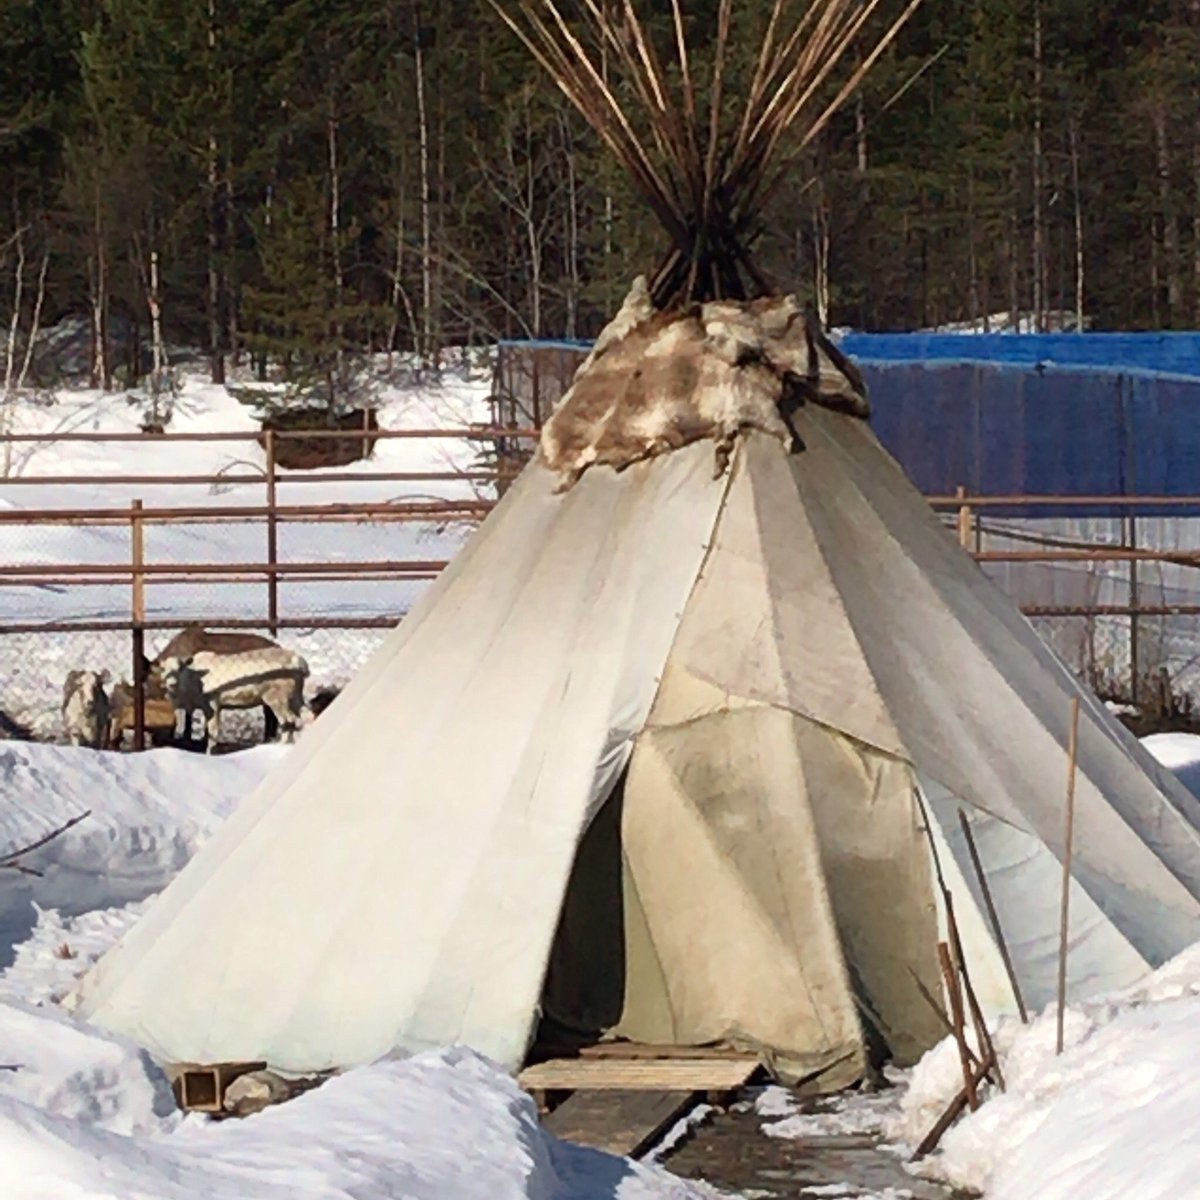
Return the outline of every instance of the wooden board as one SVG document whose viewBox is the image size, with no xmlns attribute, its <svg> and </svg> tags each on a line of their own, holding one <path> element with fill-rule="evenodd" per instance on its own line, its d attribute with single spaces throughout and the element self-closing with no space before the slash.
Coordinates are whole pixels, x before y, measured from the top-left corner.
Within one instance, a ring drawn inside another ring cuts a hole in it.
<svg viewBox="0 0 1200 1200">
<path fill-rule="evenodd" d="M 577 1057 L 588 1058 L 659 1059 L 712 1059 L 750 1061 L 753 1056 L 728 1047 L 708 1046 L 656 1045 L 623 1041 L 609 1041 L 583 1046 L 577 1052 Z"/>
<path fill-rule="evenodd" d="M 650 1148 L 692 1105 L 694 1097 L 691 1091 L 655 1091 L 639 1090 L 578 1091 L 574 1093 L 543 1119 L 546 1129 L 559 1138 L 581 1145 L 615 1154 L 634 1156 Z"/>
<path fill-rule="evenodd" d="M 742 1087 L 759 1066 L 758 1059 L 748 1056 L 735 1058 L 569 1058 L 553 1059 L 527 1067 L 519 1074 L 519 1083 L 528 1090 L 541 1091 L 569 1090 L 690 1092 L 726 1092 Z"/>
</svg>

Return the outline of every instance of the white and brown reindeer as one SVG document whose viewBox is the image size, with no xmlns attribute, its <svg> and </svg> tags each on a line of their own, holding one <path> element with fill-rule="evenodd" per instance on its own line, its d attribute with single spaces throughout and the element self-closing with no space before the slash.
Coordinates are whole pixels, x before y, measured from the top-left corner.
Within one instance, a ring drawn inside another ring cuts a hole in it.
<svg viewBox="0 0 1200 1200">
<path fill-rule="evenodd" d="M 200 650 L 190 655 L 160 656 L 158 662 L 164 687 L 177 712 L 200 711 L 205 718 L 205 753 L 213 754 L 218 743 L 221 712 L 226 709 L 268 708 L 278 722 L 281 740 L 289 743 L 294 740 L 302 716 L 305 681 L 310 671 L 304 657 L 271 642 L 268 646 L 232 653 L 217 653 L 210 650 Z"/>
<path fill-rule="evenodd" d="M 186 626 L 163 646 L 154 660 L 146 665 L 147 684 L 162 688 L 162 663 L 168 659 L 186 659 L 200 652 L 210 652 L 222 655 L 276 648 L 278 644 L 266 636 L 242 631 L 208 630 L 196 622 Z M 279 726 L 271 709 L 263 705 L 264 741 L 274 740 L 279 735 Z M 190 742 L 194 715 L 194 710 L 184 710 L 181 735 L 185 742 Z"/>
<path fill-rule="evenodd" d="M 69 741 L 73 746 L 84 746 L 98 750 L 104 747 L 107 735 L 109 703 L 104 686 L 110 678 L 107 671 L 99 672 L 83 669 L 69 671 L 64 682 L 61 709 L 64 727 Z"/>
</svg>

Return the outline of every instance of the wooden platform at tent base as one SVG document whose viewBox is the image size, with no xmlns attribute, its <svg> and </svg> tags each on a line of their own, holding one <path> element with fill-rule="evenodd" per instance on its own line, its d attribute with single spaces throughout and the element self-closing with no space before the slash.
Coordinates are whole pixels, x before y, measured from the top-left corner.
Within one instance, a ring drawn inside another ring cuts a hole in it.
<svg viewBox="0 0 1200 1200">
<path fill-rule="evenodd" d="M 531 1065 L 520 1073 L 519 1082 L 535 1096 L 544 1112 L 544 1126 L 556 1136 L 575 1143 L 624 1155 L 636 1155 L 646 1150 L 700 1098 L 718 1103 L 746 1084 L 761 1067 L 757 1057 L 713 1048 L 659 1047 L 625 1043 L 606 1043 L 585 1048 L 570 1057 L 551 1058 Z"/>
</svg>

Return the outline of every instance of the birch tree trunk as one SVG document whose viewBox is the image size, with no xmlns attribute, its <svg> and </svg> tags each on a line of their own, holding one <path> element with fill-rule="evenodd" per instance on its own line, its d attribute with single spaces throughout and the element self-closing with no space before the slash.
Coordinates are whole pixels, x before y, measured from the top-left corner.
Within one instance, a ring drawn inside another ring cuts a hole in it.
<svg viewBox="0 0 1200 1200">
<path fill-rule="evenodd" d="M 329 211 L 330 259 L 333 293 L 333 309 L 330 320 L 330 332 L 334 348 L 333 375 L 331 379 L 329 401 L 331 411 L 336 404 L 343 381 L 344 361 L 343 336 L 343 317 L 344 273 L 341 245 L 341 187 L 338 138 L 339 124 L 331 97 L 331 110 L 326 123 L 329 179 Z"/>
<path fill-rule="evenodd" d="M 221 279 L 223 186 L 220 175 L 218 139 L 214 124 L 217 108 L 216 64 L 217 32 L 216 0 L 207 0 L 208 95 L 210 107 L 208 118 L 210 122 L 207 139 L 208 231 L 207 288 L 207 317 L 211 382 L 222 385 L 226 380 L 224 355 L 222 351 L 222 288 Z"/>
<path fill-rule="evenodd" d="M 1152 110 L 1152 122 L 1154 130 L 1158 197 L 1161 216 L 1161 233 L 1164 281 L 1166 286 L 1166 318 L 1168 325 L 1174 324 L 1182 314 L 1182 282 L 1180 268 L 1180 229 L 1171 186 L 1171 158 L 1166 99 L 1160 91 L 1154 98 Z"/>
<path fill-rule="evenodd" d="M 93 251 L 89 260 L 92 351 L 90 386 L 108 391 L 112 385 L 111 363 L 108 348 L 108 270 L 106 232 L 104 223 L 100 185 L 98 180 L 94 185 L 93 202 Z"/>
<path fill-rule="evenodd" d="M 162 329 L 162 311 L 159 269 L 159 255 L 157 249 L 151 249 L 149 257 L 148 307 L 151 320 L 153 369 L 151 382 L 152 422 L 157 425 L 163 421 L 160 407 L 161 388 L 166 375 L 167 359 Z"/>
<path fill-rule="evenodd" d="M 577 336 L 578 312 L 580 294 L 579 213 L 577 169 L 575 146 L 567 116 L 560 111 L 559 118 L 566 168 L 566 204 L 564 215 L 565 274 L 566 278 L 565 301 L 565 336 L 572 339 Z"/>
<path fill-rule="evenodd" d="M 17 348 L 21 338 L 21 322 L 24 299 L 27 256 L 24 241 L 25 230 L 19 226 L 15 234 L 16 258 L 14 269 L 12 311 L 6 344 L 3 397 L 0 406 L 0 433 L 5 437 L 2 464 L 2 478 L 11 477 L 13 466 L 13 443 L 7 439 L 14 429 L 15 408 L 19 396 L 26 384 L 39 331 L 49 262 L 49 249 L 44 249 L 38 272 L 37 289 L 28 330 L 24 338 L 24 344 L 19 367 L 17 363 Z"/>
<path fill-rule="evenodd" d="M 1068 134 L 1073 204 L 1074 230 L 1074 288 L 1075 330 L 1082 333 L 1085 329 L 1085 253 L 1082 198 L 1080 180 L 1078 136 L 1078 121 L 1073 114 L 1068 121 Z"/>
<path fill-rule="evenodd" d="M 16 234 L 16 261 L 14 270 L 12 310 L 6 345 L 3 405 L 2 415 L 4 440 L 3 477 L 10 477 L 12 466 L 12 443 L 7 437 L 13 432 L 13 421 L 17 392 L 15 385 L 17 344 L 23 300 L 25 265 L 24 229 L 18 227 Z"/>
<path fill-rule="evenodd" d="M 426 97 L 425 67 L 419 5 L 413 4 L 413 35 L 419 155 L 422 308 L 421 317 L 421 335 L 417 349 L 419 361 L 423 367 L 429 365 L 433 341 L 433 271 L 430 150 L 429 128 Z"/>
<path fill-rule="evenodd" d="M 395 191 L 396 216 L 395 233 L 395 251 L 393 260 L 390 305 L 390 318 L 387 336 L 387 359 L 389 372 L 392 366 L 393 355 L 398 348 L 398 340 L 401 305 L 407 305 L 407 299 L 403 285 L 406 227 L 406 194 L 404 161 L 402 156 Z"/>
<path fill-rule="evenodd" d="M 830 301 L 829 259 L 829 231 L 823 186 L 818 182 L 815 193 L 812 215 L 813 228 L 814 268 L 814 300 L 822 327 L 828 328 Z"/>
<path fill-rule="evenodd" d="M 1045 240 L 1043 203 L 1043 89 L 1044 83 L 1043 32 L 1041 0 L 1034 0 L 1033 17 L 1033 46 L 1034 68 L 1033 93 L 1032 194 L 1032 289 L 1033 327 L 1038 332 L 1044 332 L 1046 303 Z"/>
</svg>

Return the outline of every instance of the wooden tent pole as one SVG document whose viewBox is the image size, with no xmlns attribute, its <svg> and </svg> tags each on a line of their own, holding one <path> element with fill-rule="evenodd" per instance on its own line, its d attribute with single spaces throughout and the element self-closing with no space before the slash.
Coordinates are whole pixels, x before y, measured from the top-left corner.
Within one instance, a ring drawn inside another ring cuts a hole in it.
<svg viewBox="0 0 1200 1200">
<path fill-rule="evenodd" d="M 1014 996 L 1020 1018 L 1023 1024 L 1028 1024 L 1028 1015 L 1023 996 L 987 878 L 984 870 L 971 827 L 964 810 L 959 808 L 959 818 L 972 862 L 982 893 L 989 919 Z"/>
<path fill-rule="evenodd" d="M 1064 839 L 1065 843 L 1063 861 L 1060 921 L 1060 939 L 1058 973 L 1056 1051 L 1056 1055 L 1063 1051 L 1069 920 L 1069 904 L 1075 800 L 1075 789 L 1080 703 L 1077 695 L 1072 698 L 1072 709 L 1068 758 L 1068 779 Z"/>
</svg>

